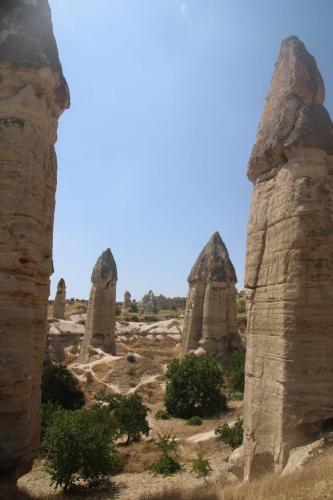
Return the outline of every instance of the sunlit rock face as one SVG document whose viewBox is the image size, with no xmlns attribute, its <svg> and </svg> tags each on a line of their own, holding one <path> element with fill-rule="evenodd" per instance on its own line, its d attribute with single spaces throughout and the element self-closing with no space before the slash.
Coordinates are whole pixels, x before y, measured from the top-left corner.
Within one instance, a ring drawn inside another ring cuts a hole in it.
<svg viewBox="0 0 333 500">
<path fill-rule="evenodd" d="M 0 489 L 4 499 L 10 497 L 18 476 L 29 470 L 39 446 L 40 381 L 46 334 L 47 301 L 49 294 L 49 277 L 52 272 L 52 241 L 57 167 L 54 146 L 56 139 L 58 118 L 69 105 L 69 95 L 67 85 L 63 76 L 52 28 L 50 9 L 46 0 L 1 0 L 0 5 L 0 247 Z"/>
<path fill-rule="evenodd" d="M 189 288 L 186 305 L 181 355 L 185 356 L 188 352 L 194 352 L 198 354 L 210 354 L 224 361 L 228 361 L 233 351 L 233 346 L 237 337 L 236 298 L 236 285 L 237 280 L 234 268 L 228 254 L 227 249 L 217 231 L 212 236 L 200 254 L 194 265 L 188 278 Z"/>
<path fill-rule="evenodd" d="M 324 106 L 324 85 L 314 59 L 306 50 L 302 42 L 294 36 L 283 41 L 249 164 L 248 175 L 254 186 L 248 228 L 245 283 L 247 298 L 247 345 L 244 432 L 244 478 L 250 479 L 268 471 L 282 471 L 292 448 L 312 439 L 333 415 L 333 161 L 333 125 Z"/>
<path fill-rule="evenodd" d="M 66 286 L 65 282 L 63 278 L 61 278 L 58 283 L 57 288 L 56 296 L 54 301 L 53 310 L 53 315 L 55 319 L 64 319 L 65 317 L 66 292 Z"/>
<path fill-rule="evenodd" d="M 90 348 L 99 348 L 108 353 L 114 355 L 116 354 L 115 331 L 115 316 L 116 294 L 117 272 L 116 264 L 110 249 L 106 249 L 98 259 L 93 270 L 91 279 L 92 283 L 87 312 L 86 328 L 83 342 L 80 354 L 80 362 L 87 362 L 90 355 Z"/>
</svg>

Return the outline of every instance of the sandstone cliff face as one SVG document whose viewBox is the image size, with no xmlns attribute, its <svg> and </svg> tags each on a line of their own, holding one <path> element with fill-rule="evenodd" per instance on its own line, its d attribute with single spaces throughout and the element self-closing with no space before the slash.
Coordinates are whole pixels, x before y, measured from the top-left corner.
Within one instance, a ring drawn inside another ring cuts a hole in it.
<svg viewBox="0 0 333 500">
<path fill-rule="evenodd" d="M 314 59 L 296 37 L 291 37 L 283 42 L 248 168 L 249 177 L 254 183 L 254 188 L 248 229 L 245 284 L 247 292 L 247 313 L 248 317 L 244 433 L 245 480 L 269 470 L 281 471 L 286 463 L 291 449 L 311 439 L 324 421 L 333 417 L 333 336 L 333 126 L 328 114 L 322 104 L 324 99 L 324 86 Z"/>
<path fill-rule="evenodd" d="M 56 182 L 56 157 L 54 147 L 59 116 L 69 105 L 68 89 L 64 79 L 52 30 L 50 11 L 47 1 L 2 0 L 0 4 L 0 138 L 0 384 L 0 491 L 5 496 L 18 476 L 29 469 L 33 458 L 39 447 L 40 378 L 46 331 L 47 302 L 49 294 L 49 277 L 52 272 L 52 240 Z"/>
<path fill-rule="evenodd" d="M 88 362 L 90 347 L 99 348 L 110 354 L 116 355 L 115 330 L 115 315 L 116 293 L 117 271 L 116 264 L 110 249 L 106 249 L 102 254 L 97 261 L 92 273 L 92 284 L 88 306 L 85 335 L 80 353 L 80 363 Z"/>
<path fill-rule="evenodd" d="M 188 278 L 189 288 L 185 313 L 181 355 L 185 356 L 188 352 L 194 352 L 199 348 L 202 353 L 206 352 L 225 361 L 229 360 L 232 350 L 232 345 L 237 333 L 236 302 L 236 290 L 235 285 L 237 280 L 234 268 L 229 257 L 228 252 L 219 234 L 215 232 L 200 254 L 192 269 Z"/>
<path fill-rule="evenodd" d="M 58 283 L 57 287 L 57 291 L 54 303 L 53 310 L 53 315 L 55 319 L 64 319 L 65 317 L 66 292 L 66 288 L 65 281 L 61 278 Z"/>
</svg>

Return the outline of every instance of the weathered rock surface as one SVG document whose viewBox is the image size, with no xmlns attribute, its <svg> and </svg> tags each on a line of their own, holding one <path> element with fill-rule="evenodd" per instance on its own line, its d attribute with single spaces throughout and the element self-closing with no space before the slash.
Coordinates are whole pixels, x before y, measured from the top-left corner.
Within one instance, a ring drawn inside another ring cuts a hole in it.
<svg viewBox="0 0 333 500">
<path fill-rule="evenodd" d="M 324 86 L 314 59 L 296 37 L 291 37 L 283 42 L 250 161 L 248 171 L 250 179 L 255 182 L 248 228 L 245 286 L 247 298 L 247 351 L 244 426 L 245 480 L 267 471 L 282 471 L 287 462 L 290 450 L 312 439 L 313 427 L 333 417 L 333 232 L 333 126 L 328 114 L 322 104 L 324 99 Z"/>
<path fill-rule="evenodd" d="M 63 362 L 70 356 L 76 355 L 82 343 L 85 331 L 84 325 L 71 321 L 59 320 L 51 323 L 47 339 L 47 358 L 55 362 Z"/>
<path fill-rule="evenodd" d="M 8 499 L 18 476 L 29 470 L 33 459 L 39 447 L 40 380 L 46 333 L 47 302 L 49 294 L 49 277 L 52 272 L 52 239 L 57 167 L 54 146 L 56 139 L 58 118 L 69 105 L 69 95 L 67 85 L 63 76 L 52 28 L 50 10 L 46 0 L 3 0 L 0 4 L 0 138 L 0 374 L 0 492 Z"/>
<path fill-rule="evenodd" d="M 194 265 L 188 278 L 189 288 L 186 306 L 182 344 L 182 356 L 199 348 L 201 353 L 203 351 L 226 361 L 230 358 L 237 333 L 236 300 L 236 289 L 235 285 L 237 281 L 235 271 L 227 250 L 218 232 L 215 232 L 212 236 L 200 254 Z"/>
<path fill-rule="evenodd" d="M 129 291 L 125 291 L 124 296 L 124 298 L 122 308 L 124 310 L 129 309 L 131 306 L 131 295 Z"/>
<path fill-rule="evenodd" d="M 115 311 L 116 297 L 117 267 L 110 249 L 106 249 L 102 254 L 97 261 L 93 270 L 91 279 L 92 284 L 88 306 L 85 335 L 80 353 L 80 361 L 84 363 L 88 361 L 89 357 L 89 348 L 92 347 L 101 349 L 108 353 L 116 355 L 115 328 Z"/>
<path fill-rule="evenodd" d="M 66 287 L 64 279 L 61 278 L 58 283 L 57 288 L 56 296 L 54 302 L 53 311 L 53 315 L 55 319 L 64 319 L 65 317 L 66 292 Z"/>
</svg>

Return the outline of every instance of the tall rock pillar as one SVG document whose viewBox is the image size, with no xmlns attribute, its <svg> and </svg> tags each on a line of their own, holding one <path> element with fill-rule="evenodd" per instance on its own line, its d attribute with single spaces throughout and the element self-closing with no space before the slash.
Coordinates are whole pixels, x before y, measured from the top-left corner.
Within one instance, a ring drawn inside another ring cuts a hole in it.
<svg viewBox="0 0 333 500">
<path fill-rule="evenodd" d="M 46 0 L 3 0 L 0 4 L 0 182 L 0 490 L 3 497 L 9 498 L 19 476 L 28 471 L 39 447 L 40 382 L 46 332 L 47 302 L 49 294 L 49 277 L 52 272 L 52 241 L 57 167 L 54 146 L 56 140 L 58 118 L 69 105 L 69 93 L 62 72 L 52 28 L 50 9 Z"/>
<path fill-rule="evenodd" d="M 56 296 L 54 302 L 53 311 L 53 315 L 55 319 L 64 319 L 65 317 L 66 292 L 66 286 L 65 282 L 63 278 L 61 278 L 58 283 L 57 288 Z"/>
<path fill-rule="evenodd" d="M 290 449 L 314 438 L 327 421 L 333 418 L 333 161 L 333 125 L 324 106 L 324 85 L 314 59 L 306 50 L 302 42 L 294 36 L 283 41 L 249 164 L 248 175 L 254 186 L 248 229 L 245 284 L 247 292 L 247 310 L 248 320 L 244 427 L 245 479 L 250 479 L 268 471 L 280 472 L 286 464 Z"/>
<path fill-rule="evenodd" d="M 87 312 L 86 328 L 80 355 L 80 362 L 84 363 L 88 361 L 90 347 L 99 348 L 112 355 L 116 355 L 115 328 L 116 285 L 117 281 L 117 267 L 110 249 L 106 249 L 98 259 L 93 270 L 91 279 L 92 283 Z"/>
<path fill-rule="evenodd" d="M 226 247 L 217 231 L 212 236 L 200 254 L 195 263 L 188 278 L 189 290 L 186 305 L 181 355 L 185 356 L 188 352 L 194 352 L 201 347 L 200 352 L 205 352 L 227 362 L 231 354 L 230 348 L 233 336 L 237 334 L 236 307 L 236 290 L 235 285 L 237 281 L 235 272 Z"/>
<path fill-rule="evenodd" d="M 125 291 L 124 296 L 123 304 L 122 305 L 122 309 L 125 310 L 129 309 L 130 308 L 132 303 L 131 299 L 131 295 L 129 291 Z"/>
</svg>

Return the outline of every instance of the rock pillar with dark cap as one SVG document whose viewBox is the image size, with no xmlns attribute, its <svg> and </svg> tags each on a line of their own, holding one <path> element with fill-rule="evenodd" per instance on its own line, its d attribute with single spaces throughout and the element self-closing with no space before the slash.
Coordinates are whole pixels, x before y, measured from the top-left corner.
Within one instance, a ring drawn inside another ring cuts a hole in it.
<svg viewBox="0 0 333 500">
<path fill-rule="evenodd" d="M 129 291 L 126 291 L 124 294 L 124 298 L 122 308 L 124 310 L 129 309 L 131 306 L 131 295 Z"/>
<path fill-rule="evenodd" d="M 110 249 L 106 249 L 98 259 L 93 270 L 91 279 L 92 283 L 87 312 L 86 328 L 83 343 L 81 348 L 80 357 L 80 362 L 88 362 L 90 347 L 95 348 L 99 348 L 108 353 L 114 355 L 116 354 L 115 331 L 115 316 L 116 294 L 117 272 L 116 264 Z"/>
<path fill-rule="evenodd" d="M 54 302 L 53 311 L 53 315 L 55 319 L 64 319 L 65 317 L 66 292 L 66 286 L 65 282 L 63 278 L 61 278 L 58 283 L 57 288 L 56 296 Z"/>
<path fill-rule="evenodd" d="M 237 334 L 236 306 L 236 290 L 235 285 L 237 280 L 234 268 L 229 256 L 227 249 L 218 232 L 215 232 L 201 252 L 194 265 L 188 278 L 189 288 L 186 305 L 182 345 L 182 357 L 191 352 L 205 352 L 225 361 L 229 359 L 231 354 L 230 347 L 233 336 Z"/>
<path fill-rule="evenodd" d="M 46 333 L 46 324 L 49 289 L 49 277 L 53 270 L 52 259 L 52 245 L 57 166 L 54 145 L 56 141 L 58 120 L 64 109 L 69 108 L 69 93 L 59 60 L 52 27 L 50 9 L 47 0 L 1 0 L 0 5 L 0 235 L 0 472 L 0 496 L 10 499 L 17 477 L 29 470 L 39 448 L 39 435 L 40 385 Z"/>
<path fill-rule="evenodd" d="M 248 167 L 248 176 L 254 185 L 248 228 L 245 281 L 248 315 L 243 455 L 245 479 L 250 479 L 270 471 L 281 472 L 285 466 L 291 449 L 319 436 L 321 431 L 333 417 L 333 169 L 333 125 L 324 105 L 324 85 L 315 61 L 298 38 L 293 36 L 283 41 Z"/>
</svg>

